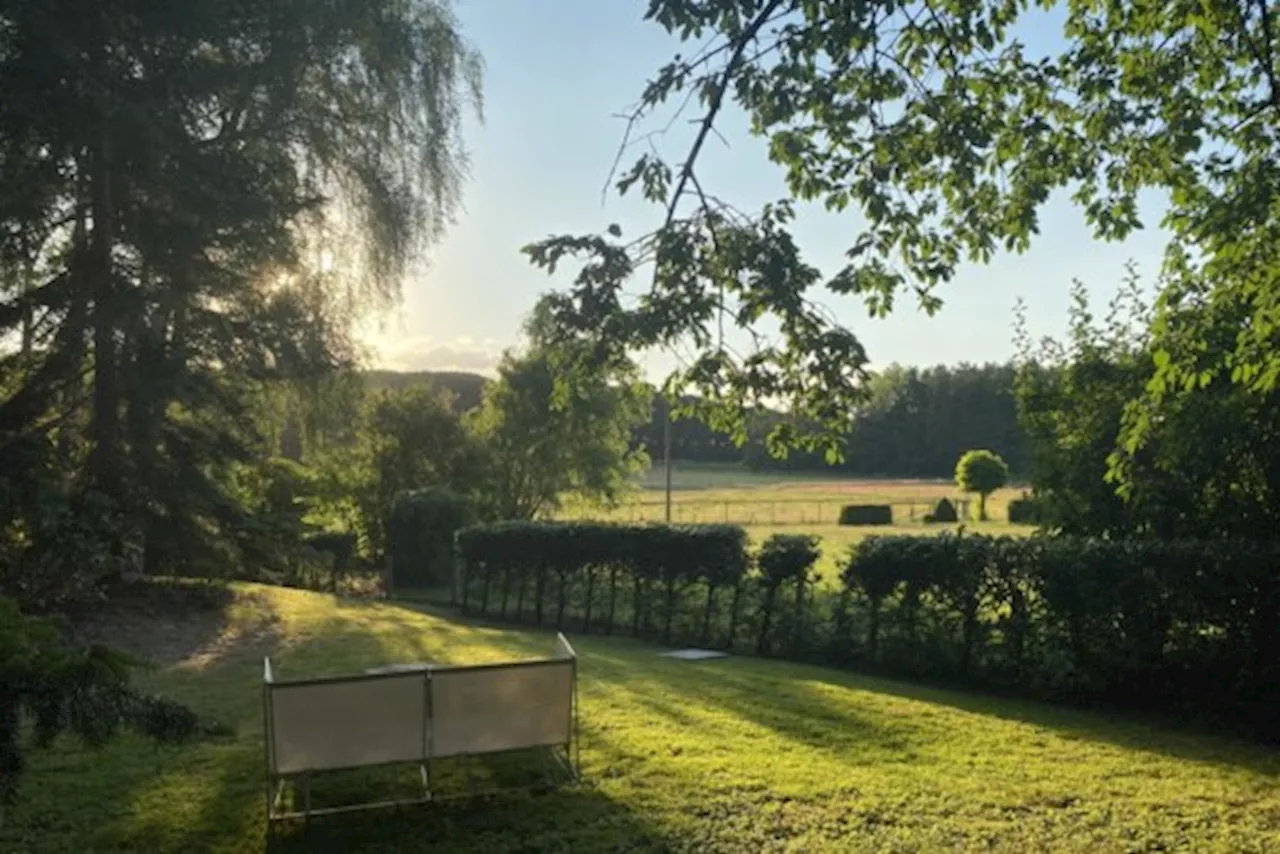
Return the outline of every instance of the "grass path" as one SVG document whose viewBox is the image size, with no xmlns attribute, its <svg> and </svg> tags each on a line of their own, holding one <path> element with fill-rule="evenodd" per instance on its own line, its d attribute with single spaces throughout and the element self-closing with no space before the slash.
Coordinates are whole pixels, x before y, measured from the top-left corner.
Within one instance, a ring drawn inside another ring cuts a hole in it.
<svg viewBox="0 0 1280 854">
<path fill-rule="evenodd" d="M 321 821 L 284 839 L 285 851 L 433 851 L 519 852 L 756 851 L 1259 852 L 1280 850 L 1280 752 L 1208 736 L 1187 734 L 1089 713 L 925 688 L 811 667 L 741 658 L 697 664 L 660 658 L 651 647 L 628 640 L 574 638 L 582 659 L 583 761 L 589 784 L 554 793 Z M 224 616 L 103 618 L 100 631 L 161 659 L 149 682 L 203 712 L 236 724 L 236 739 L 167 749 L 130 738 L 93 753 L 66 742 L 34 757 L 22 800 L 0 832 L 3 852 L 234 852 L 263 850 L 263 793 L 259 680 L 262 654 L 269 653 L 283 675 L 340 673 L 403 660 L 471 661 L 541 653 L 550 637 L 467 624 L 396 604 L 350 601 L 298 591 L 240 585 Z"/>
</svg>

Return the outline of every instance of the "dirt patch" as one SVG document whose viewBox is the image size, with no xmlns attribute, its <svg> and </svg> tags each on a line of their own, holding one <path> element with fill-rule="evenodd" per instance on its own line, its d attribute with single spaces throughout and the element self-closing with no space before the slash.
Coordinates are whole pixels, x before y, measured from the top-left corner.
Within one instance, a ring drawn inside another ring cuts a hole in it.
<svg viewBox="0 0 1280 854">
<path fill-rule="evenodd" d="M 238 649 L 251 645 L 266 644 L 278 633 L 277 619 L 267 598 L 259 594 L 238 592 L 221 586 L 151 582 L 133 582 L 111 590 L 103 606 L 80 620 L 73 628 L 73 634 L 80 642 L 104 644 L 161 667 L 203 668 Z"/>
</svg>

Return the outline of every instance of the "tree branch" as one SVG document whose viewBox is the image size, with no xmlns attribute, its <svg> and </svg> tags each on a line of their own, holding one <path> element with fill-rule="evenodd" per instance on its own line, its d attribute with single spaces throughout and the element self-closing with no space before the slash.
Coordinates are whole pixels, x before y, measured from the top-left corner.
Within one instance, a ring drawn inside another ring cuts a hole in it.
<svg viewBox="0 0 1280 854">
<path fill-rule="evenodd" d="M 722 106 L 725 93 L 742 60 L 746 48 L 782 4 L 783 0 L 770 0 L 741 34 L 723 71 L 712 92 L 708 105 L 707 114 L 703 117 L 698 133 L 680 170 L 680 174 L 669 201 L 664 223 L 664 228 L 670 225 L 674 219 L 676 207 L 690 179 L 700 152 Z"/>
</svg>

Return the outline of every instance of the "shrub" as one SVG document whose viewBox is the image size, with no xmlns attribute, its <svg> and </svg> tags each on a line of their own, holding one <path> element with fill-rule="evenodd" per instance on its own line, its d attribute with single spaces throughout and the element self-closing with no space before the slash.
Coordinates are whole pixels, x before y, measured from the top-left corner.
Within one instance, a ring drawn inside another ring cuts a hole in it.
<svg viewBox="0 0 1280 854">
<path fill-rule="evenodd" d="M 24 715 L 31 717 L 35 746 L 44 747 L 65 730 L 74 733 L 88 746 L 101 746 L 125 727 L 161 741 L 176 742 L 210 731 L 190 709 L 170 699 L 136 693 L 130 685 L 130 673 L 136 663 L 126 656 L 101 647 L 76 648 L 69 643 L 54 618 L 24 615 L 12 599 L 0 597 L 0 813 L 17 798 L 19 781 L 25 767 L 22 728 Z"/>
<path fill-rule="evenodd" d="M 930 513 L 925 516 L 925 522 L 930 523 L 954 523 L 960 521 L 955 504 L 950 500 L 946 498 L 942 498 L 935 504 Z"/>
<path fill-rule="evenodd" d="M 466 524 L 470 515 L 470 509 L 465 499 L 442 487 L 400 493 L 392 506 L 387 528 L 393 585 L 409 587 L 439 587 L 454 584 L 454 541 L 456 532 Z"/>
<path fill-rule="evenodd" d="M 357 542 L 357 535 L 352 532 L 326 532 L 306 536 L 303 541 L 315 551 L 331 556 L 332 570 L 336 580 L 337 576 L 347 574 L 352 571 Z"/>
<path fill-rule="evenodd" d="M 892 505 L 848 505 L 841 508 L 838 524 L 852 526 L 883 525 L 891 525 L 893 522 Z"/>
<path fill-rule="evenodd" d="M 764 590 L 764 599 L 761 606 L 761 619 L 756 651 L 760 654 L 768 654 L 770 646 L 770 631 L 774 618 L 777 595 L 781 586 L 790 581 L 796 582 L 796 604 L 798 617 L 802 607 L 805 581 L 821 553 L 816 536 L 774 534 L 763 544 L 757 558 Z M 795 627 L 799 631 L 799 619 Z"/>
<path fill-rule="evenodd" d="M 1026 494 L 1010 501 L 1008 507 L 1008 521 L 1013 524 L 1039 524 L 1041 516 L 1039 504 L 1036 499 Z"/>
</svg>

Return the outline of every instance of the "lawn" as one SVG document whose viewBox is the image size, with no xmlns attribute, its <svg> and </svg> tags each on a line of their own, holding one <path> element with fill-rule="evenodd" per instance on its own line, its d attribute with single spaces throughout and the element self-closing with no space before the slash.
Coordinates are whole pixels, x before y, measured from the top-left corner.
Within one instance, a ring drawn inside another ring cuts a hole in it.
<svg viewBox="0 0 1280 854">
<path fill-rule="evenodd" d="M 615 851 L 1183 851 L 1258 852 L 1280 850 L 1280 751 L 1097 714 L 933 689 L 806 666 L 742 658 L 696 663 L 657 658 L 654 647 L 620 639 L 574 637 L 581 658 L 584 784 L 554 792 L 366 815 L 329 817 L 285 835 L 283 850 L 301 852 L 373 851 L 580 852 Z M 233 587 L 230 601 L 176 611 L 141 605 L 99 617 L 90 633 L 150 654 L 159 665 L 146 682 L 237 728 L 235 738 L 159 748 L 131 737 L 92 753 L 67 742 L 34 757 L 21 802 L 0 832 L 4 852 L 222 852 L 262 850 L 264 810 L 259 679 L 264 653 L 288 676 L 342 673 L 403 660 L 471 661 L 532 654 L 547 648 L 550 636 L 487 627 L 397 604 L 246 585 Z"/>
</svg>

